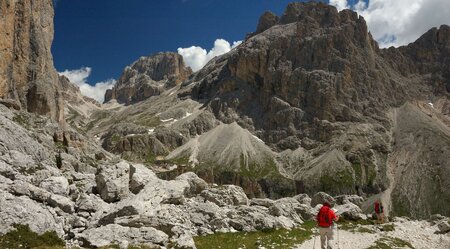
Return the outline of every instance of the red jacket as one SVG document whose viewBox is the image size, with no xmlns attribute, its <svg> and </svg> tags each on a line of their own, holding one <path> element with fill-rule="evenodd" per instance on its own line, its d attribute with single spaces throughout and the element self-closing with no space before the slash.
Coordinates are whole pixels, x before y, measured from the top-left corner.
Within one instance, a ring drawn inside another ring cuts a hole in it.
<svg viewBox="0 0 450 249">
<path fill-rule="evenodd" d="M 333 221 L 337 219 L 335 214 L 334 211 L 327 206 L 323 206 L 318 213 L 316 218 L 318 222 L 318 226 L 323 227 L 330 227 L 333 223 Z"/>
</svg>

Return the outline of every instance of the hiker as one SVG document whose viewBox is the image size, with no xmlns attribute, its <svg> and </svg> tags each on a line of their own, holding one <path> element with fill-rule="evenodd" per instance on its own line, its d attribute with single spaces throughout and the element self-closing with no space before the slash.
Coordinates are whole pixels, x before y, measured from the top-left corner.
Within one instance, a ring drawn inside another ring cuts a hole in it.
<svg viewBox="0 0 450 249">
<path fill-rule="evenodd" d="M 321 244 L 321 248 L 324 249 L 332 249 L 333 247 L 333 233 L 334 235 L 333 229 L 334 225 L 333 221 L 338 221 L 340 216 L 336 216 L 335 212 L 331 209 L 331 207 L 330 203 L 326 202 L 325 202 L 319 211 L 316 218 L 318 223 L 320 235 Z"/>
<path fill-rule="evenodd" d="M 377 223 L 379 224 L 383 224 L 384 222 L 384 208 L 382 204 L 380 199 L 378 199 L 374 204 L 374 209 L 377 219 Z"/>
</svg>

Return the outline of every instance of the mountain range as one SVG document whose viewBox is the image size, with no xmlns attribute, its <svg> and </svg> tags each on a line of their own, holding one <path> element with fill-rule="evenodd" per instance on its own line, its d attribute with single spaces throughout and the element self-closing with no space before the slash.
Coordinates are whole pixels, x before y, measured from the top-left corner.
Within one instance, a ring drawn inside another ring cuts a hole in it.
<svg viewBox="0 0 450 249">
<path fill-rule="evenodd" d="M 431 29 L 411 44 L 399 47 L 380 48 L 369 32 L 364 18 L 351 10 L 338 11 L 325 3 L 290 3 L 281 17 L 267 11 L 262 15 L 254 32 L 248 34 L 243 42 L 226 54 L 214 58 L 198 71 L 194 73 L 177 53 L 164 52 L 142 57 L 125 69 L 114 88 L 106 92 L 104 104 L 83 96 L 76 85 L 56 72 L 50 50 L 53 37 L 53 4 L 52 0 L 32 1 L 4 0 L 0 5 L 0 51 L 0 101 L 2 105 L 0 147 L 0 185 L 3 197 L 26 196 L 37 202 L 49 203 L 68 213 L 76 212 L 68 201 L 76 194 L 95 204 L 100 197 L 109 205 L 134 195 L 133 202 L 150 201 L 138 194 L 144 185 L 132 177 L 137 170 L 150 170 L 174 188 L 192 171 L 200 177 L 190 181 L 222 185 L 239 185 L 248 198 L 268 198 L 275 199 L 302 194 L 314 195 L 318 192 L 326 192 L 332 195 L 357 195 L 365 197 L 362 210 L 369 210 L 374 199 L 382 199 L 390 215 L 426 218 L 434 214 L 450 215 L 450 90 L 450 27 L 446 25 Z M 127 212 L 133 215 L 141 211 L 119 205 L 106 217 L 95 217 L 97 224 L 106 224 Z M 109 190 L 108 174 L 128 182 L 137 181 L 137 186 L 121 189 Z M 55 193 L 52 184 L 62 189 L 63 193 Z M 54 193 L 48 196 L 36 187 Z M 166 203 L 178 202 L 169 198 Z"/>
</svg>

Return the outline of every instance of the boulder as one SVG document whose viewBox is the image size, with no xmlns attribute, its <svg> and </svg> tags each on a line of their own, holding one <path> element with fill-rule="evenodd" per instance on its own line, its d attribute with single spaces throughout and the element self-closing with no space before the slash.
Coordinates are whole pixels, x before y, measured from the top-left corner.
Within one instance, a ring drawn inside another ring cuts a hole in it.
<svg viewBox="0 0 450 249">
<path fill-rule="evenodd" d="M 358 206 L 361 206 L 364 201 L 364 198 L 357 195 L 341 195 L 335 197 L 336 202 L 338 205 L 342 205 L 348 203 L 352 203 Z"/>
<path fill-rule="evenodd" d="M 140 164 L 130 165 L 130 180 L 129 187 L 131 192 L 135 194 L 139 193 L 144 187 L 146 184 L 153 180 L 154 180 L 158 179 L 155 173 L 145 166 Z"/>
<path fill-rule="evenodd" d="M 58 195 L 67 196 L 69 192 L 69 183 L 67 179 L 65 177 L 61 176 L 54 176 L 48 178 L 44 180 L 40 183 L 39 187 L 44 189 L 54 194 Z"/>
<path fill-rule="evenodd" d="M 347 220 L 357 221 L 358 220 L 366 220 L 367 218 L 367 216 L 362 212 L 361 208 L 356 205 L 352 203 L 349 202 L 342 205 L 336 206 L 335 209 L 337 210 L 336 214 L 342 217 Z"/>
<path fill-rule="evenodd" d="M 191 235 L 187 234 L 184 234 L 180 236 L 172 239 L 171 241 L 176 245 L 176 248 L 192 249 L 196 249 L 195 243 L 193 238 Z"/>
<path fill-rule="evenodd" d="M 275 217 L 269 214 L 267 208 L 260 206 L 239 206 L 238 208 L 227 211 L 227 217 L 230 218 L 228 224 L 236 230 L 243 231 L 253 231 L 267 229 L 277 228 L 281 227 L 288 228 L 289 227 L 284 226 L 283 218 L 279 217 Z"/>
<path fill-rule="evenodd" d="M 126 227 L 115 224 L 110 224 L 108 225 L 99 227 L 85 230 L 80 234 L 78 235 L 77 239 L 83 242 L 83 247 L 100 247 L 107 246 L 113 244 L 120 244 L 126 241 L 130 244 L 164 245 L 168 243 L 169 236 L 163 232 L 151 227 L 144 227 L 138 228 Z"/>
<path fill-rule="evenodd" d="M 89 194 L 82 194 L 76 203 L 78 210 L 78 211 L 95 212 L 99 210 L 106 209 L 111 205 L 105 202 L 99 197 L 93 194 L 87 195 Z"/>
<path fill-rule="evenodd" d="M 37 187 L 27 182 L 21 181 L 22 180 L 18 180 L 14 181 L 11 187 L 12 194 L 13 193 L 17 195 L 24 195 L 29 197 L 34 200 L 41 202 L 47 202 L 51 195 L 51 193 L 43 189 Z"/>
<path fill-rule="evenodd" d="M 128 163 L 125 162 L 121 162 L 114 165 L 102 165 L 96 177 L 97 190 L 100 194 L 101 198 L 107 202 L 115 202 L 124 199 L 129 196 L 129 177 L 130 167 Z"/>
<path fill-rule="evenodd" d="M 231 185 L 224 185 L 219 187 L 211 188 L 207 189 L 201 192 L 201 196 L 207 200 L 217 204 L 217 205 L 222 206 L 232 205 L 236 206 L 241 205 L 248 205 L 249 201 L 245 193 L 242 188 L 237 186 Z"/>
<path fill-rule="evenodd" d="M 189 189 L 187 193 L 185 194 L 188 196 L 194 196 L 201 193 L 204 190 L 208 187 L 208 184 L 202 179 L 192 172 L 188 172 L 178 176 L 175 180 L 183 181 L 187 181 L 189 185 Z"/>
<path fill-rule="evenodd" d="M 449 233 L 450 231 L 450 223 L 448 219 L 446 220 L 442 220 L 437 223 L 437 227 L 438 227 L 440 233 Z"/>
<path fill-rule="evenodd" d="M 75 210 L 75 205 L 69 198 L 62 196 L 54 194 L 50 196 L 48 200 L 48 204 L 53 207 L 57 207 L 67 213 L 73 213 Z"/>
<path fill-rule="evenodd" d="M 326 193 L 322 192 L 317 192 L 312 198 L 311 202 L 311 206 L 315 207 L 316 206 L 319 204 L 324 204 L 322 203 L 327 202 L 331 204 L 331 206 L 334 206 L 336 203 L 335 199 L 331 196 Z"/>
<path fill-rule="evenodd" d="M 253 198 L 254 199 L 250 199 L 250 205 L 262 206 L 267 208 L 271 207 L 274 203 L 276 201 L 269 199 Z"/>
<path fill-rule="evenodd" d="M 311 206 L 311 203 L 312 199 L 306 194 L 300 194 L 298 195 L 297 195 L 291 198 L 297 199 L 296 200 L 300 203 L 306 205 Z"/>
<path fill-rule="evenodd" d="M 26 196 L 22 196 L 18 197 L 6 192 L 0 191 L 0 225 L 0 234 L 4 234 L 11 230 L 14 224 L 25 224 L 29 225 L 30 229 L 35 232 L 41 234 L 47 231 L 56 231 L 56 233 L 62 236 L 64 234 L 62 220 L 57 219 L 50 209 L 32 200 Z"/>
<path fill-rule="evenodd" d="M 283 198 L 275 201 L 273 205 L 269 208 L 269 214 L 277 217 L 282 216 L 290 218 L 293 221 L 297 223 L 302 223 L 302 217 L 296 211 L 301 209 L 300 205 L 301 205 L 296 199 L 287 197 L 289 198 Z"/>
</svg>

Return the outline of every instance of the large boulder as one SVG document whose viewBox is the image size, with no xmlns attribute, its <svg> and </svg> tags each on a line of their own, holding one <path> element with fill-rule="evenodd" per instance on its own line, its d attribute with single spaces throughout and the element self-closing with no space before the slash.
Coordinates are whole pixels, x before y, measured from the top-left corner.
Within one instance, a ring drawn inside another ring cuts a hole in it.
<svg viewBox="0 0 450 249">
<path fill-rule="evenodd" d="M 337 210 L 336 214 L 342 217 L 347 220 L 351 220 L 355 221 L 360 220 L 366 220 L 367 218 L 367 216 L 362 212 L 361 208 L 354 204 L 349 202 L 342 205 L 336 206 L 335 209 Z"/>
<path fill-rule="evenodd" d="M 256 198 L 252 198 L 254 199 L 250 199 L 250 205 L 261 206 L 268 208 L 272 206 L 273 205 L 275 201 L 270 199 Z"/>
<path fill-rule="evenodd" d="M 356 195 L 341 195 L 335 197 L 336 202 L 338 205 L 342 205 L 348 203 L 352 203 L 358 206 L 360 206 L 363 204 L 364 200 L 364 198 L 360 196 Z"/>
<path fill-rule="evenodd" d="M 56 218 L 56 214 L 47 207 L 32 200 L 26 196 L 22 196 L 18 197 L 6 192 L 0 191 L 0 234 L 4 234 L 11 230 L 14 224 L 28 224 L 32 231 L 42 234 L 47 231 L 56 231 L 60 235 L 64 235 L 62 221 Z"/>
<path fill-rule="evenodd" d="M 48 200 L 49 205 L 53 207 L 57 207 L 67 213 L 73 213 L 75 210 L 75 205 L 69 198 L 62 196 L 53 194 L 53 195 L 50 196 Z"/>
<path fill-rule="evenodd" d="M 440 233 L 449 233 L 450 231 L 450 222 L 447 218 L 447 220 L 442 220 L 437 223 L 437 227 L 438 227 Z"/>
<path fill-rule="evenodd" d="M 248 205 L 249 203 L 247 196 L 242 188 L 234 185 L 223 185 L 218 187 L 207 189 L 201 192 L 201 196 L 205 198 L 208 201 L 215 203 L 220 206 L 235 205 L 233 206 L 244 205 Z"/>
<path fill-rule="evenodd" d="M 300 194 L 293 197 L 293 198 L 297 200 L 300 203 L 306 205 L 311 206 L 311 203 L 312 199 L 306 194 Z"/>
<path fill-rule="evenodd" d="M 300 203 L 299 203 L 296 199 L 292 198 L 287 197 L 289 198 L 283 198 L 275 201 L 273 205 L 269 208 L 269 214 L 279 217 L 280 216 L 288 217 L 289 218 L 293 221 L 297 223 L 302 223 L 303 217 L 302 219 L 301 214 L 297 213 L 297 210 L 303 210 Z"/>
<path fill-rule="evenodd" d="M 108 209 L 108 208 L 110 204 L 109 204 L 105 202 L 99 197 L 93 194 L 87 195 L 89 194 L 82 194 L 77 200 L 76 204 L 77 204 L 78 211 L 87 212 L 91 213 L 100 210 L 104 209 Z"/>
<path fill-rule="evenodd" d="M 318 204 L 322 204 L 326 202 L 327 202 L 333 206 L 337 203 L 336 202 L 334 198 L 326 193 L 322 192 L 317 192 L 312 198 L 311 202 L 311 206 L 314 207 L 318 205 Z"/>
<path fill-rule="evenodd" d="M 96 177 L 97 190 L 104 201 L 108 202 L 115 202 L 124 199 L 129 196 L 129 178 L 130 167 L 128 163 L 124 162 L 121 162 L 114 165 L 102 165 Z"/>
<path fill-rule="evenodd" d="M 189 188 L 188 193 L 185 193 L 189 196 L 193 196 L 199 194 L 208 187 L 208 184 L 202 179 L 192 172 L 187 172 L 177 177 L 175 180 L 183 181 L 187 181 L 189 184 Z"/>
<path fill-rule="evenodd" d="M 154 228 L 148 227 L 135 228 L 129 227 L 125 227 L 115 224 L 111 224 L 109 225 L 103 226 L 86 230 L 82 233 L 78 235 L 78 239 L 83 242 L 83 246 L 88 247 L 101 247 L 110 245 L 115 244 L 122 244 L 126 242 L 133 244 L 162 245 L 167 244 L 169 238 L 167 234 Z"/>
<path fill-rule="evenodd" d="M 139 193 L 144 187 L 145 185 L 151 181 L 158 179 L 155 173 L 148 168 L 143 165 L 140 164 L 130 165 L 130 180 L 129 187 L 131 192 L 135 194 Z"/>
<path fill-rule="evenodd" d="M 62 176 L 54 176 L 46 179 L 41 182 L 39 186 L 44 189 L 54 194 L 66 196 L 69 192 L 69 184 L 68 179 Z"/>
</svg>

